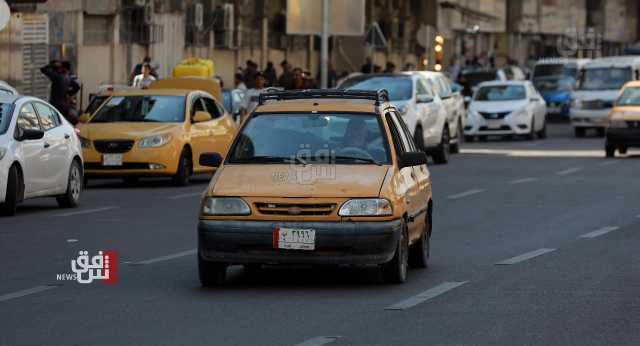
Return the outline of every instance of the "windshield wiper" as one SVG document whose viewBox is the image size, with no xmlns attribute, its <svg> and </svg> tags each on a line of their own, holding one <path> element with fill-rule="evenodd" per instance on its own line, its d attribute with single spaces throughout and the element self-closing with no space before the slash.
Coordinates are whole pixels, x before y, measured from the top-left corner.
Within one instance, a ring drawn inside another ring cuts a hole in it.
<svg viewBox="0 0 640 346">
<path fill-rule="evenodd" d="M 338 160 L 347 160 L 360 161 L 375 164 L 379 166 L 383 165 L 379 162 L 371 158 L 357 157 L 352 156 L 337 155 L 332 157 Z"/>
<path fill-rule="evenodd" d="M 234 158 L 229 161 L 232 163 L 295 163 L 296 160 L 286 157 L 274 156 L 270 156 L 264 155 L 262 156 L 256 156 L 245 158 Z"/>
</svg>

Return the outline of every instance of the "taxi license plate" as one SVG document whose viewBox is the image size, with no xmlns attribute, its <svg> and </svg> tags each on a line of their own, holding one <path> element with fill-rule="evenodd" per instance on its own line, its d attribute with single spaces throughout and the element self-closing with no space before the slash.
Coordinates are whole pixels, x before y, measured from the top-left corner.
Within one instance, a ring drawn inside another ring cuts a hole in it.
<svg viewBox="0 0 640 346">
<path fill-rule="evenodd" d="M 276 249 L 307 250 L 315 250 L 315 230 L 311 229 L 280 228 L 275 228 L 273 231 L 273 247 Z"/>
<path fill-rule="evenodd" d="M 123 162 L 123 155 L 121 154 L 104 154 L 103 157 L 103 166 L 122 166 Z"/>
</svg>

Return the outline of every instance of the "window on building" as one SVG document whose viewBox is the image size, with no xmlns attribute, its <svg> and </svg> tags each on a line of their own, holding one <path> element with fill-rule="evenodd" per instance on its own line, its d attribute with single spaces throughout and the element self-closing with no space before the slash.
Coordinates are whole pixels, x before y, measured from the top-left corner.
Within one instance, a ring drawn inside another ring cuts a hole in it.
<svg viewBox="0 0 640 346">
<path fill-rule="evenodd" d="M 84 24 L 83 39 L 85 45 L 102 45 L 110 43 L 112 39 L 113 25 L 113 20 L 112 16 L 96 15 L 88 15 L 84 14 Z"/>
</svg>

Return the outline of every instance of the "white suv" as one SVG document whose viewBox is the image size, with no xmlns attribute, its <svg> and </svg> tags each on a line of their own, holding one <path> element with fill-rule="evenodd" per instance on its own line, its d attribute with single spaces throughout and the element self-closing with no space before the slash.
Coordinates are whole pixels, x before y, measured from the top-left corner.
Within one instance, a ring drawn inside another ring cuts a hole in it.
<svg viewBox="0 0 640 346">
<path fill-rule="evenodd" d="M 435 164 L 444 164 L 448 162 L 451 142 L 451 132 L 456 129 L 450 124 L 444 102 L 436 90 L 421 73 L 401 72 L 402 73 L 378 74 L 365 74 L 352 77 L 346 80 L 340 85 L 340 89 L 361 90 L 374 90 L 385 89 L 389 92 L 390 103 L 398 109 L 404 121 L 414 137 L 416 146 L 424 151 L 433 158 Z"/>
<path fill-rule="evenodd" d="M 14 96 L 0 96 L 0 215 L 10 216 L 16 213 L 16 204 L 25 199 L 40 197 L 56 197 L 60 207 L 74 207 L 78 205 L 83 183 L 83 165 L 81 145 L 73 126 L 64 119 L 51 105 L 37 98 L 12 95 Z"/>
</svg>

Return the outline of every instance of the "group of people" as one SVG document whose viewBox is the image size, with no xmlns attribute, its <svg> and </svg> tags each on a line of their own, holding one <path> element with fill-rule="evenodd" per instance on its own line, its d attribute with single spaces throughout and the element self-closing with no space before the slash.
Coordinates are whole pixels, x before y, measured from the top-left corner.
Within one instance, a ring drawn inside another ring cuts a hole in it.
<svg viewBox="0 0 640 346">
<path fill-rule="evenodd" d="M 71 62 L 67 61 L 52 60 L 51 62 L 40 69 L 42 73 L 48 77 L 51 82 L 50 94 L 49 101 L 73 126 L 79 122 L 79 115 L 77 107 L 77 95 L 81 88 L 81 84 L 72 70 Z"/>
</svg>

